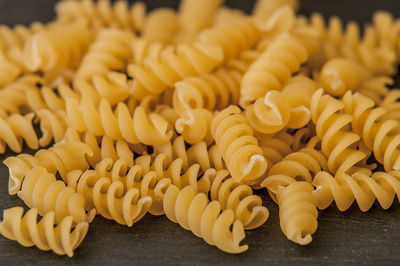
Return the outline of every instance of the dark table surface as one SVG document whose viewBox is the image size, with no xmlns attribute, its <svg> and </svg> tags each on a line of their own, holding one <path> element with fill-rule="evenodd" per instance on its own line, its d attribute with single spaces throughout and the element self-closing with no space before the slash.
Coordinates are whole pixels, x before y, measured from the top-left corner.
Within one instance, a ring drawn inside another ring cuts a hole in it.
<svg viewBox="0 0 400 266">
<path fill-rule="evenodd" d="M 168 220 L 165 216 L 159 217 L 147 215 L 131 228 L 126 227 L 100 217 L 96 217 L 83 244 L 77 249 L 72 259 L 41 251 L 36 248 L 24 248 L 16 242 L 0 237 L 0 265 L 45 264 L 65 265 L 70 264 L 88 265 L 97 264 L 117 265 L 132 264 L 227 264 L 294 264 L 299 265 L 322 264 L 393 264 L 400 265 L 400 207 L 397 200 L 389 210 L 384 211 L 376 204 L 368 213 L 362 213 L 354 205 L 349 211 L 342 213 L 333 206 L 319 213 L 319 227 L 311 244 L 304 247 L 296 245 L 285 238 L 279 227 L 278 208 L 266 195 L 266 191 L 261 191 L 264 202 L 270 211 L 270 217 L 266 224 L 257 230 L 247 231 L 245 243 L 249 245 L 249 250 L 242 255 L 231 255 L 223 253 L 216 248 L 208 245 L 202 240 Z M 396 15 L 400 15 L 400 1 L 396 0 L 365 1 L 347 0 L 303 0 L 301 12 L 307 15 L 314 11 L 322 12 L 325 16 L 339 15 L 346 21 L 352 19 L 362 23 L 369 22 L 373 11 L 380 9 L 388 10 Z M 53 6 L 56 0 L 0 0 L 0 23 L 11 25 L 18 23 L 28 24 L 34 20 L 47 21 L 54 17 Z M 8 172 L 4 165 L 0 163 L 0 210 L 23 204 L 17 196 L 9 196 L 7 192 Z M 228 6 L 250 10 L 254 1 L 246 0 L 227 0 Z M 163 5 L 175 7 L 179 4 L 177 0 L 149 0 L 145 3 L 152 8 Z M 12 154 L 0 155 L 1 160 Z"/>
</svg>

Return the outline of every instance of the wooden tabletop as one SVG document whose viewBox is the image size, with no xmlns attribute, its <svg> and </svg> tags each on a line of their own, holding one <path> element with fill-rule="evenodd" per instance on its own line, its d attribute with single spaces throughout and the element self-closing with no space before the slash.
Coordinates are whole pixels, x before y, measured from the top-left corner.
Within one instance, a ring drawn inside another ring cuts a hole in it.
<svg viewBox="0 0 400 266">
<path fill-rule="evenodd" d="M 248 264 L 282 265 L 287 264 L 303 265 L 324 264 L 328 265 L 337 264 L 379 264 L 400 264 L 400 208 L 397 198 L 393 206 L 385 212 L 376 203 L 367 213 L 363 213 L 355 206 L 345 213 L 339 212 L 335 206 L 319 212 L 319 220 L 318 230 L 313 236 L 313 241 L 310 245 L 303 247 L 288 241 L 280 230 L 277 206 L 268 197 L 266 191 L 259 191 L 270 211 L 270 217 L 265 225 L 258 229 L 246 232 L 245 243 L 249 245 L 249 250 L 242 255 L 232 255 L 226 254 L 211 246 L 166 218 L 147 215 L 131 228 L 126 227 L 100 217 L 96 217 L 83 244 L 76 250 L 73 259 L 32 248 L 25 248 L 0 236 L 0 265 L 46 264 L 67 265 L 72 263 L 78 265 L 129 265 L 151 264 L 155 265 L 184 264 L 223 264 L 227 265 Z M 338 15 L 346 20 L 352 19 L 362 23 L 369 21 L 373 10 L 386 9 L 400 16 L 400 0 L 367 1 L 345 0 L 303 0 L 301 12 L 307 15 L 314 11 L 322 12 L 325 16 Z M 28 24 L 34 20 L 46 21 L 54 17 L 53 8 L 54 0 L 0 0 L 0 23 L 12 25 L 19 23 Z M 22 201 L 16 196 L 11 196 L 7 194 L 8 170 L 2 163 L 0 169 L 0 210 L 15 206 L 23 206 Z M 176 7 L 178 0 L 147 0 L 148 6 L 155 7 L 162 5 Z M 229 6 L 250 10 L 253 1 L 246 0 L 226 1 Z M 13 154 L 0 155 L 1 160 Z"/>
</svg>

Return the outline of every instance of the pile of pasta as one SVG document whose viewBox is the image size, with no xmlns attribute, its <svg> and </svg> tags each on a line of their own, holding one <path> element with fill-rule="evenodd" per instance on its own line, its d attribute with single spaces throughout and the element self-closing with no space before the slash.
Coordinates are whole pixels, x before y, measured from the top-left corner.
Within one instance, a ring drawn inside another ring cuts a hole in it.
<svg viewBox="0 0 400 266">
<path fill-rule="evenodd" d="M 15 207 L 4 211 L 0 234 L 21 244 L 70 256 L 83 240 L 90 224 L 97 215 L 131 227 L 146 215 L 163 216 L 227 253 L 241 253 L 249 249 L 243 242 L 245 231 L 258 228 L 267 221 L 269 214 L 259 195 L 266 192 L 279 207 L 280 225 L 284 235 L 290 240 L 301 245 L 309 244 L 317 228 L 318 212 L 335 203 L 339 211 L 346 211 L 355 201 L 362 212 L 368 211 L 376 200 L 383 209 L 388 209 L 400 191 L 400 89 L 390 89 L 400 58 L 400 22 L 386 12 L 377 12 L 362 32 L 354 21 L 344 25 L 337 16 L 325 21 L 319 13 L 306 17 L 297 14 L 298 4 L 295 0 L 258 0 L 251 14 L 223 6 L 223 0 L 182 0 L 179 9 L 159 8 L 148 12 L 142 2 L 75 0 L 65 0 L 56 5 L 56 20 L 46 24 L 34 23 L 30 26 L 0 27 L 0 152 L 12 151 L 17 154 L 3 160 L 9 171 L 9 194 L 19 196 L 29 209 L 24 215 L 24 207 Z M 23 145 L 35 151 L 32 155 L 23 153 Z"/>
</svg>

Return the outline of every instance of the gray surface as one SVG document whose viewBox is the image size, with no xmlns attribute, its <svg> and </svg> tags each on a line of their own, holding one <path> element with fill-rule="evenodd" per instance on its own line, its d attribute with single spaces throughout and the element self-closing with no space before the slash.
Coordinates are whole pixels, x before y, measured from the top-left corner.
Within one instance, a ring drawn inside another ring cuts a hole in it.
<svg viewBox="0 0 400 266">
<path fill-rule="evenodd" d="M 400 246 L 400 209 L 398 201 L 386 212 L 376 205 L 367 213 L 362 213 L 354 206 L 347 212 L 341 213 L 333 206 L 327 210 L 320 212 L 318 230 L 309 246 L 301 247 L 286 240 L 280 229 L 277 208 L 265 195 L 265 191 L 260 191 L 271 214 L 267 223 L 257 230 L 247 231 L 247 236 L 244 242 L 250 247 L 246 253 L 239 255 L 228 255 L 208 245 L 202 240 L 163 217 L 154 217 L 149 215 L 131 228 L 126 227 L 97 216 L 90 228 L 88 235 L 72 259 L 55 255 L 51 252 L 43 252 L 35 248 L 25 248 L 0 236 L 0 265 L 45 264 L 67 265 L 72 263 L 81 265 L 94 264 L 212 264 L 296 264 L 300 265 L 319 264 L 400 264 L 399 250 Z M 308 14 L 312 11 L 322 11 L 325 15 L 339 14 L 347 20 L 353 18 L 361 22 L 367 21 L 374 9 L 387 9 L 400 14 L 400 2 L 395 0 L 369 1 L 367 5 L 360 1 L 337 1 L 305 0 L 303 4 L 302 12 Z M 35 19 L 46 20 L 53 17 L 51 4 L 56 1 L 48 0 L 0 0 L 0 23 L 14 24 L 18 22 L 27 23 Z M 8 196 L 7 191 L 8 174 L 6 167 L 1 163 L 0 168 L 0 209 L 24 204 L 15 196 Z M 237 1 L 227 1 L 229 5 L 249 9 L 252 1 L 239 0 Z M 162 3 L 174 6 L 178 1 L 147 1 L 152 7 Z M 0 156 L 1 161 L 11 154 Z"/>
</svg>

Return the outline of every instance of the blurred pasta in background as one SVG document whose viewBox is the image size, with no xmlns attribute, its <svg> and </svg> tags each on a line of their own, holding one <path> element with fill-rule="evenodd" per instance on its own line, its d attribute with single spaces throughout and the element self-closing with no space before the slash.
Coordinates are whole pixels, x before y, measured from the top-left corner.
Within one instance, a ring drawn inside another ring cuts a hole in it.
<svg viewBox="0 0 400 266">
<path fill-rule="evenodd" d="M 130 227 L 146 215 L 163 216 L 223 251 L 236 254 L 244 252 L 250 247 L 241 243 L 247 230 L 256 230 L 268 221 L 269 213 L 260 195 L 268 195 L 278 205 L 281 231 L 289 240 L 301 245 L 309 245 L 318 226 L 318 213 L 334 203 L 340 211 L 346 211 L 355 201 L 362 212 L 368 211 L 376 200 L 383 209 L 388 209 L 400 194 L 400 89 L 391 88 L 400 58 L 400 21 L 387 12 L 378 11 L 364 28 L 354 22 L 343 24 L 339 17 L 326 18 L 316 13 L 308 17 L 297 14 L 300 4 L 297 0 L 258 0 L 250 14 L 224 6 L 224 0 L 182 0 L 177 10 L 161 7 L 148 12 L 145 3 L 102 0 L 62 0 L 56 6 L 56 19 L 46 24 L 35 22 L 28 26 L 0 27 L 0 154 L 9 150 L 16 154 L 2 159 L 9 170 L 9 194 L 18 196 L 29 209 L 25 214 L 21 206 L 5 210 L 0 227 L 0 234 L 25 246 L 33 246 L 71 257 L 86 235 L 90 224 L 98 215 Z M 23 153 L 25 147 L 35 151 L 32 155 Z"/>
</svg>

